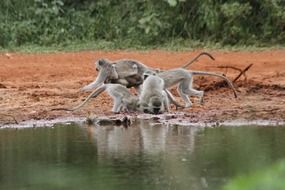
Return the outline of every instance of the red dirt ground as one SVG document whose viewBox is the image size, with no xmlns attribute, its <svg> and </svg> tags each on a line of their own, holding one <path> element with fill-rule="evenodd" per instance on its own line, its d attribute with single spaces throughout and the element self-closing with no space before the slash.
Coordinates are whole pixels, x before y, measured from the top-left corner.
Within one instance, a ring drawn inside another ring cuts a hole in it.
<svg viewBox="0 0 285 190">
<path fill-rule="evenodd" d="M 51 119 L 59 117 L 70 116 L 111 115 L 112 100 L 105 94 L 92 101 L 80 110 L 73 112 L 55 111 L 51 113 L 50 109 L 60 107 L 71 107 L 78 104 L 86 97 L 88 93 L 80 93 L 79 89 L 94 79 L 96 75 L 94 64 L 95 60 L 103 57 L 112 60 L 127 58 L 138 60 L 152 67 L 164 69 L 168 69 L 177 67 L 185 63 L 202 51 L 200 50 L 193 51 L 175 52 L 155 50 L 151 51 L 92 51 L 63 53 L 38 53 L 34 54 L 14 53 L 0 53 L 0 125 L 14 121 L 8 115 L 12 115 L 19 121 L 34 119 Z M 285 50 L 266 50 L 268 51 L 244 52 L 209 51 L 217 59 L 213 61 L 206 57 L 201 57 L 198 62 L 194 63 L 190 68 L 194 70 L 202 70 L 223 72 L 232 80 L 239 72 L 229 69 L 228 70 L 216 68 L 222 65 L 232 66 L 243 68 L 252 63 L 253 67 L 247 72 L 247 81 L 242 77 L 235 85 L 238 91 L 238 97 L 236 100 L 228 87 L 216 88 L 210 90 L 205 93 L 204 105 L 200 105 L 194 101 L 194 106 L 190 109 L 183 110 L 185 113 L 182 119 L 193 121 L 219 121 L 237 119 L 262 119 L 285 120 Z M 194 83 L 196 87 L 202 89 L 209 85 L 213 86 L 219 79 L 211 77 L 197 77 Z"/>
</svg>

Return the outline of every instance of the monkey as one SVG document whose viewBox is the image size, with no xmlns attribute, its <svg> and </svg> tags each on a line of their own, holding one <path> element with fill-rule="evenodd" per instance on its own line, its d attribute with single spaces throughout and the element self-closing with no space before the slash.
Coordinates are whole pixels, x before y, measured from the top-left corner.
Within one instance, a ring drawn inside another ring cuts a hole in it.
<svg viewBox="0 0 285 190">
<path fill-rule="evenodd" d="M 145 80 L 144 81 L 142 86 L 142 90 L 139 96 L 139 102 L 140 108 L 144 113 L 159 114 L 160 114 L 166 111 L 168 112 L 169 110 L 169 102 L 167 94 L 164 90 L 164 81 L 159 77 L 155 75 L 147 75 Z"/>
<path fill-rule="evenodd" d="M 189 98 L 189 95 L 198 96 L 200 102 L 202 105 L 203 101 L 204 91 L 200 91 L 193 89 L 192 84 L 193 86 L 193 76 L 196 75 L 206 75 L 219 77 L 225 80 L 231 88 L 233 91 L 235 98 L 237 98 L 237 93 L 231 81 L 226 77 L 220 74 L 215 73 L 213 72 L 188 70 L 181 68 L 176 68 L 178 69 L 173 69 L 158 73 L 157 76 L 164 80 L 165 87 L 166 89 L 178 84 L 177 90 L 184 101 L 186 103 L 185 108 L 188 108 L 192 106 L 192 103 Z"/>
<path fill-rule="evenodd" d="M 81 104 L 70 109 L 62 108 L 56 108 L 51 111 L 56 110 L 75 111 L 82 107 L 93 97 L 95 98 L 100 94 L 105 91 L 111 96 L 114 102 L 113 109 L 112 107 L 112 112 L 117 113 L 121 111 L 125 111 L 129 112 L 129 111 L 133 112 L 138 110 L 138 101 L 139 101 L 138 97 L 129 92 L 129 90 L 124 86 L 120 84 L 102 84 L 92 92 L 90 94 Z"/>
<path fill-rule="evenodd" d="M 96 70 L 99 72 L 97 77 L 95 81 L 85 86 L 81 89 L 81 91 L 85 91 L 97 88 L 100 84 L 101 82 L 108 83 L 114 83 L 121 84 L 127 87 L 128 88 L 135 87 L 138 91 L 139 92 L 140 91 L 139 87 L 143 82 L 143 75 L 146 71 L 151 72 L 155 74 L 161 72 L 161 70 L 157 69 L 151 68 L 138 61 L 125 59 L 119 60 L 112 62 L 110 60 L 106 59 L 98 59 L 95 64 L 96 66 Z M 194 62 L 201 56 L 203 55 L 207 55 L 209 57 L 213 60 L 215 60 L 213 56 L 210 54 L 206 52 L 202 52 L 188 63 L 182 66 L 182 68 L 186 68 Z"/>
</svg>

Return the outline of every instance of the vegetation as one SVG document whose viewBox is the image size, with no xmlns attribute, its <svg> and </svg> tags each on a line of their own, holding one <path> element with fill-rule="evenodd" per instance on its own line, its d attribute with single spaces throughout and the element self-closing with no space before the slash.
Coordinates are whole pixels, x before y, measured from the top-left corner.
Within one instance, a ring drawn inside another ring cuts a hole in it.
<svg viewBox="0 0 285 190">
<path fill-rule="evenodd" d="M 217 44 L 218 46 L 233 45 L 254 45 L 258 46 L 269 45 L 285 45 L 285 1 L 281 0 L 219 0 L 215 1 L 207 0 L 202 1 L 190 0 L 163 0 L 159 1 L 151 0 L 134 0 L 130 1 L 110 0 L 17 0 L 5 0 L 0 5 L 0 48 L 4 49 L 25 46 L 59 46 L 64 47 L 72 44 L 81 43 L 100 42 L 101 46 L 113 46 L 119 48 L 124 48 L 142 46 L 160 46 L 164 44 L 191 42 L 188 46 L 204 46 L 208 44 Z"/>
<path fill-rule="evenodd" d="M 284 189 L 285 183 L 284 181 L 285 177 L 285 162 L 284 160 L 280 162 L 263 171 L 256 172 L 249 175 L 242 176 L 238 177 L 235 179 L 230 183 L 223 188 L 223 190 L 275 190 L 280 190 Z"/>
</svg>

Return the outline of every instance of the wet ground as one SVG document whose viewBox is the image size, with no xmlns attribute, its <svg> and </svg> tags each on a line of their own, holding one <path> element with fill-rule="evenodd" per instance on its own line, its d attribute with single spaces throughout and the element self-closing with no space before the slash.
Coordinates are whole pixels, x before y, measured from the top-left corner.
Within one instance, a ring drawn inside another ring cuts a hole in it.
<svg viewBox="0 0 285 190">
<path fill-rule="evenodd" d="M 79 92 L 79 89 L 94 79 L 96 75 L 94 64 L 95 60 L 102 58 L 107 58 L 113 60 L 126 58 L 139 60 L 149 66 L 157 68 L 166 69 L 174 68 L 186 63 L 203 50 L 179 52 L 173 52 L 155 50 L 151 51 L 93 51 L 62 53 L 38 53 L 34 54 L 26 53 L 0 53 L 0 126 L 14 122 L 13 116 L 17 121 L 38 120 L 48 120 L 69 117 L 84 117 L 113 116 L 110 111 L 112 106 L 112 100 L 105 94 L 101 95 L 80 110 L 75 112 L 67 112 L 61 111 L 51 112 L 51 108 L 64 107 L 71 107 L 80 103 L 88 94 Z M 219 122 L 235 120 L 261 120 L 284 121 L 285 117 L 285 50 L 269 50 L 265 51 L 250 52 L 242 51 L 209 51 L 217 60 L 212 61 L 206 57 L 201 57 L 198 62 L 194 63 L 190 69 L 221 72 L 225 73 L 232 80 L 240 73 L 234 70 L 218 68 L 220 66 L 231 66 L 243 69 L 250 64 L 254 65 L 246 72 L 247 80 L 242 76 L 235 84 L 238 91 L 238 98 L 235 99 L 230 89 L 226 87 L 216 87 L 214 86 L 220 80 L 212 77 L 195 77 L 195 87 L 199 89 L 206 89 L 204 105 L 200 105 L 194 101 L 193 107 L 189 109 L 179 110 L 179 114 L 174 114 L 175 119 L 181 123 L 200 122 Z"/>
</svg>

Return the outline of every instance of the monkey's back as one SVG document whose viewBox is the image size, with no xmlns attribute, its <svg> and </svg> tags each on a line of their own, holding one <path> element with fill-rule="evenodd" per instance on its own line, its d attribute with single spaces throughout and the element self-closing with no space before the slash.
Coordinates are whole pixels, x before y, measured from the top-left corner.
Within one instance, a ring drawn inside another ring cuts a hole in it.
<svg viewBox="0 0 285 190">
<path fill-rule="evenodd" d="M 167 70 L 159 73 L 158 76 L 163 79 L 163 80 L 165 84 L 165 88 L 169 88 L 170 87 L 187 78 L 189 78 L 191 77 L 191 73 L 188 70 L 180 68 L 176 68 L 176 69 Z"/>
</svg>

